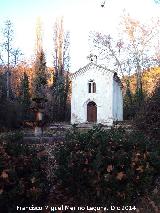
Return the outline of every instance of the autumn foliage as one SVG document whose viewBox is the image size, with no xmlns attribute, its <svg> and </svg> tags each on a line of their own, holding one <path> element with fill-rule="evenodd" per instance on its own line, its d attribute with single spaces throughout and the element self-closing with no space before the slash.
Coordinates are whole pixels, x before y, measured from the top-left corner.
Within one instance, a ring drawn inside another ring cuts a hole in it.
<svg viewBox="0 0 160 213">
<path fill-rule="evenodd" d="M 155 68 L 150 68 L 143 71 L 142 74 L 142 80 L 143 90 L 145 94 L 149 96 L 152 95 L 153 92 L 155 88 L 156 84 L 156 82 L 157 82 L 160 75 L 160 67 L 153 67 Z M 129 77 L 130 85 L 130 89 L 132 94 L 135 94 L 136 90 L 136 76 L 135 74 Z M 126 86 L 125 82 L 128 78 L 128 76 L 124 77 L 126 78 L 122 78 L 122 82 L 124 87 L 123 86 L 123 91 L 125 94 L 126 90 Z"/>
</svg>

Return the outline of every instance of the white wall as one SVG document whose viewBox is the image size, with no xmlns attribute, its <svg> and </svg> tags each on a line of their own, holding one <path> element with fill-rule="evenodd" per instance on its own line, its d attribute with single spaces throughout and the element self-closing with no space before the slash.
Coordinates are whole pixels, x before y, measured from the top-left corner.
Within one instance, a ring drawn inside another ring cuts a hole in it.
<svg viewBox="0 0 160 213">
<path fill-rule="evenodd" d="M 113 113 L 114 121 L 122 121 L 123 119 L 123 103 L 122 90 L 119 83 L 114 80 L 113 81 Z"/>
<path fill-rule="evenodd" d="M 113 73 L 109 71 L 102 70 L 102 69 L 98 70 L 95 66 L 91 66 L 91 68 L 83 73 L 80 74 L 75 77 L 73 77 L 72 82 L 72 88 L 71 109 L 71 123 L 86 123 L 87 121 L 87 103 L 90 101 L 94 101 L 97 105 L 97 123 L 101 123 L 110 125 L 111 123 L 112 125 L 113 117 L 113 108 L 112 110 L 113 103 L 112 105 L 113 99 Z M 88 81 L 90 80 L 94 80 L 96 84 L 96 93 L 88 93 Z"/>
</svg>

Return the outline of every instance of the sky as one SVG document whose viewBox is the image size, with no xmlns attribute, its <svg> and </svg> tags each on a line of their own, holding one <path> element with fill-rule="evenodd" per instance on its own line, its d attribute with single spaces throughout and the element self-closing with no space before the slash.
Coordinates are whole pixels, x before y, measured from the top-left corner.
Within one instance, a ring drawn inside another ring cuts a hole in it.
<svg viewBox="0 0 160 213">
<path fill-rule="evenodd" d="M 41 17 L 44 32 L 43 37 L 43 44 L 47 59 L 48 66 L 52 65 L 53 39 L 53 28 L 56 17 L 64 16 L 64 29 L 70 31 L 71 41 L 71 71 L 74 72 L 81 67 L 85 66 L 88 62 L 87 56 L 90 54 L 89 50 L 88 37 L 89 31 L 94 30 L 115 35 L 117 34 L 121 15 L 122 15 L 124 9 L 134 17 L 142 21 L 149 21 L 153 17 L 160 17 L 160 6 L 156 5 L 153 0 L 106 0 L 105 7 L 100 6 L 103 1 L 99 0 L 0 0 L 0 28 L 2 28 L 6 19 L 9 19 L 13 22 L 15 31 L 15 45 L 21 49 L 27 59 L 33 56 L 35 44 L 35 32 L 36 18 Z"/>
</svg>

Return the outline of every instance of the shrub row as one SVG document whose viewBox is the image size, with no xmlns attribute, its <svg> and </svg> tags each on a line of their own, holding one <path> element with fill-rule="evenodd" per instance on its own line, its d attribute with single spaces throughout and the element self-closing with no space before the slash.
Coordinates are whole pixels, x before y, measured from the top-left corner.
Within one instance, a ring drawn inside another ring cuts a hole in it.
<svg viewBox="0 0 160 213">
<path fill-rule="evenodd" d="M 151 188 L 155 176 L 160 172 L 160 145 L 148 139 L 140 132 L 134 132 L 127 134 L 122 128 L 105 130 L 100 126 L 97 126 L 85 133 L 79 132 L 77 128 L 75 127 L 67 134 L 65 143 L 57 148 L 53 153 L 55 156 L 56 162 L 55 171 L 55 175 L 58 182 L 64 189 L 68 191 L 71 197 L 73 197 L 77 205 L 99 205 L 103 206 L 112 204 L 117 205 L 131 204 L 139 196 Z"/>
</svg>

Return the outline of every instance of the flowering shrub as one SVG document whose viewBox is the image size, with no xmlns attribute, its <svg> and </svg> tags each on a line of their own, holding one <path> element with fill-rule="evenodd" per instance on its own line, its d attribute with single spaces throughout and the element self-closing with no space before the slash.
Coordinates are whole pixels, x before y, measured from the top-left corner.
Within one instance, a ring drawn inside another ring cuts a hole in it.
<svg viewBox="0 0 160 213">
<path fill-rule="evenodd" d="M 117 129 L 105 130 L 100 127 L 102 126 L 98 126 L 85 133 L 81 132 L 75 127 L 67 135 L 65 143 L 59 147 L 55 152 L 56 164 L 56 169 L 55 174 L 58 182 L 74 199 L 77 205 L 112 205 L 131 204 L 138 196 L 149 190 L 156 174 L 160 171 L 160 147 L 157 143 L 156 151 L 152 142 L 147 140 L 141 132 L 133 132 L 128 134 L 121 128 Z"/>
</svg>

